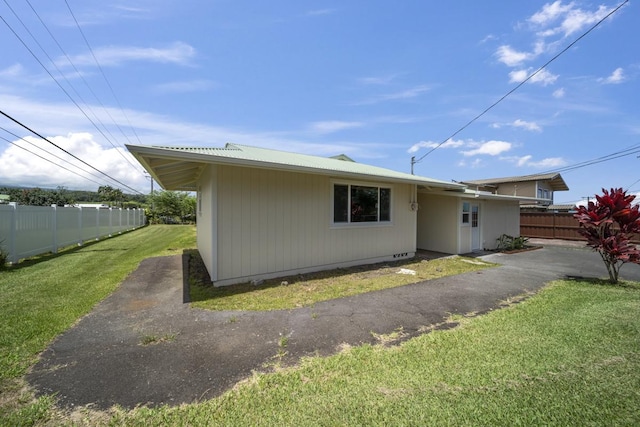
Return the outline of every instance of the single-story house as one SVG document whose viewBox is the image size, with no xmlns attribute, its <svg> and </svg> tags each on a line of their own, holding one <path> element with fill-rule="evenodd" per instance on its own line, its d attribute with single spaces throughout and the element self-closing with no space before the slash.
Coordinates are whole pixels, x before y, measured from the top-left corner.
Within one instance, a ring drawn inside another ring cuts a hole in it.
<svg viewBox="0 0 640 427">
<path fill-rule="evenodd" d="M 519 236 L 519 204 L 522 198 L 472 190 L 461 184 L 408 174 L 354 162 L 345 155 L 328 158 L 228 143 L 224 148 L 197 148 L 127 145 L 128 149 L 165 190 L 197 191 L 197 242 L 199 251 L 214 284 L 219 286 L 348 266 L 411 258 L 419 248 L 457 254 L 485 248 L 496 248 L 496 240 L 502 233 Z"/>
<path fill-rule="evenodd" d="M 554 203 L 554 193 L 557 191 L 567 191 L 569 188 L 559 172 L 550 173 L 498 178 L 462 181 L 461 183 L 469 187 L 481 191 L 485 191 L 497 194 L 528 198 L 534 198 L 538 199 L 537 206 L 547 206 Z M 530 208 L 531 203 L 524 200 L 520 203 Z"/>
</svg>

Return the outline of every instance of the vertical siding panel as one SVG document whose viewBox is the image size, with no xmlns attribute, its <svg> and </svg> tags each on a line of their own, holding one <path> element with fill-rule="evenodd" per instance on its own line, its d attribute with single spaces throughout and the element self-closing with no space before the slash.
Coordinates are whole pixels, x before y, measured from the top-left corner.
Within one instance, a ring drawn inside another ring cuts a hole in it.
<svg viewBox="0 0 640 427">
<path fill-rule="evenodd" d="M 252 169 L 251 171 L 249 184 L 251 189 L 250 210 L 249 214 L 251 223 L 251 233 L 250 237 L 251 241 L 251 258 L 252 262 L 249 270 L 251 274 L 256 274 L 257 272 L 266 270 L 266 259 L 264 251 L 265 243 L 263 236 L 264 230 L 264 215 L 261 215 L 264 209 L 264 198 L 261 189 L 264 179 L 265 171 Z"/>
<path fill-rule="evenodd" d="M 291 243 L 292 237 L 291 228 L 293 203 L 292 202 L 292 175 L 288 174 L 282 173 L 280 178 L 282 183 L 283 193 L 283 204 L 282 227 L 281 246 L 282 244 L 282 264 L 283 270 L 291 269 L 292 249 Z"/>
<path fill-rule="evenodd" d="M 265 202 L 266 210 L 261 216 L 265 217 L 265 224 L 264 237 L 266 240 L 264 244 L 265 248 L 265 252 L 264 256 L 269 270 L 272 271 L 277 269 L 276 257 L 278 256 L 277 251 L 277 243 L 275 230 L 277 225 L 276 222 L 276 209 L 282 193 L 282 189 L 275 186 L 275 175 L 278 173 L 274 171 L 269 171 L 265 178 L 265 182 L 266 190 L 263 190 L 263 197 Z"/>
<path fill-rule="evenodd" d="M 218 188 L 219 206 L 221 217 L 218 225 L 219 229 L 219 236 L 223 236 L 218 244 L 219 255 L 220 259 L 219 268 L 219 279 L 233 277 L 233 255 L 234 251 L 233 232 L 233 199 L 231 196 L 233 189 L 228 185 L 229 179 L 229 169 L 226 167 L 221 167 L 218 172 L 219 184 Z"/>
<path fill-rule="evenodd" d="M 250 274 L 253 261 L 251 256 L 253 250 L 252 245 L 253 227 L 256 226 L 252 223 L 251 212 L 253 203 L 252 198 L 254 197 L 251 186 L 251 169 L 242 169 L 243 172 L 240 178 L 241 185 L 240 192 L 241 197 L 240 202 L 239 214 L 241 219 L 241 242 L 242 248 L 240 276 L 245 276 Z"/>
<path fill-rule="evenodd" d="M 397 253 L 414 251 L 415 215 L 408 207 L 412 189 L 411 185 L 399 184 L 392 185 L 392 224 L 388 226 L 332 227 L 331 195 L 332 187 L 331 177 L 290 172 L 262 170 L 229 166 L 219 166 L 218 204 L 219 212 L 219 280 L 284 271 L 387 256 Z"/>
<path fill-rule="evenodd" d="M 301 264 L 300 260 L 302 247 L 301 243 L 303 235 L 302 237 L 300 234 L 299 226 L 301 213 L 301 206 L 303 201 L 300 197 L 301 195 L 299 190 L 304 182 L 304 176 L 295 175 L 291 177 L 292 193 L 291 191 L 292 201 L 291 236 L 291 268 L 298 268 Z"/>
<path fill-rule="evenodd" d="M 248 174 L 248 169 L 238 168 L 234 172 L 233 181 L 238 184 L 233 186 L 235 189 L 234 200 L 236 198 L 234 205 L 234 224 L 233 239 L 239 246 L 238 250 L 234 252 L 234 274 L 237 276 L 243 276 L 249 269 L 244 265 L 250 263 L 249 255 L 250 245 L 250 219 L 248 215 L 250 208 L 250 189 L 245 174 Z"/>
<path fill-rule="evenodd" d="M 252 215 L 257 216 L 256 221 L 258 225 L 257 235 L 259 240 L 257 247 L 259 251 L 257 255 L 259 260 L 258 264 L 261 272 L 273 268 L 269 263 L 268 257 L 271 248 L 268 240 L 269 226 L 269 212 L 270 204 L 268 198 L 269 186 L 268 182 L 270 171 L 260 171 L 261 173 L 254 177 L 257 180 L 253 184 L 258 194 L 258 205 L 253 207 Z"/>
<path fill-rule="evenodd" d="M 283 172 L 278 172 L 275 176 L 274 186 L 280 189 L 276 205 L 275 224 L 274 230 L 276 243 L 275 247 L 276 255 L 276 268 L 281 270 L 284 269 L 284 257 L 285 247 L 284 243 L 285 223 L 286 199 L 287 197 L 284 176 Z"/>
<path fill-rule="evenodd" d="M 317 203 L 319 202 L 320 196 L 317 189 L 318 176 L 310 176 L 308 187 L 308 206 L 310 207 L 310 211 L 308 215 L 309 219 L 309 223 L 307 229 L 307 239 L 308 264 L 312 265 L 316 265 L 319 263 L 318 258 L 318 241 L 320 237 L 318 231 L 318 222 L 319 214 L 317 210 Z"/>
<path fill-rule="evenodd" d="M 228 187 L 226 184 L 226 168 L 222 167 L 218 167 L 218 208 L 220 213 L 218 225 L 218 234 L 220 237 L 217 250 L 219 259 L 218 266 L 218 278 L 227 278 L 229 275 L 231 260 L 230 254 L 231 250 L 230 238 L 232 225 L 229 219 L 230 215 L 229 212 L 230 206 L 228 194 Z"/>
<path fill-rule="evenodd" d="M 331 251 L 327 243 L 330 220 L 328 214 L 329 210 L 328 207 L 330 203 L 330 195 L 328 191 L 328 184 L 326 179 L 321 179 L 319 178 L 317 182 L 317 189 L 319 196 L 317 199 L 317 204 L 316 208 L 318 215 L 318 240 L 317 251 L 319 260 L 323 265 L 328 263 L 329 259 L 328 253 Z"/>
</svg>

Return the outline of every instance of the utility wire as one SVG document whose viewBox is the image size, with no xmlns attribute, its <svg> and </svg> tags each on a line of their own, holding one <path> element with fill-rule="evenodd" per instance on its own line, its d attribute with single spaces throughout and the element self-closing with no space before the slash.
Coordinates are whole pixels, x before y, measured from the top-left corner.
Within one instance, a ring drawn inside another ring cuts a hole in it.
<svg viewBox="0 0 640 427">
<path fill-rule="evenodd" d="M 91 179 L 65 167 L 61 165 L 55 163 L 51 160 L 31 151 L 26 148 L 19 145 L 4 137 L 0 136 L 0 140 L 1 139 L 23 150 L 27 151 L 27 152 L 40 158 L 41 159 L 53 164 L 54 165 L 76 175 L 82 177 L 80 178 L 86 179 L 100 186 L 102 184 L 99 182 Z"/>
<path fill-rule="evenodd" d="M 74 21 L 92 56 L 97 66 L 112 94 L 115 100 L 123 114 L 135 136 L 139 143 L 142 144 L 142 143 L 135 129 L 132 125 L 113 88 L 105 73 L 96 56 L 90 44 L 72 10 L 67 0 L 64 1 Z"/>
<path fill-rule="evenodd" d="M 557 172 L 557 173 L 569 171 L 592 165 L 638 153 L 640 153 L 640 144 L 636 144 L 625 149 L 603 156 L 575 164 L 542 172 L 540 173 L 552 173 Z"/>
<path fill-rule="evenodd" d="M 0 18 L 10 30 L 14 35 L 23 45 L 47 73 L 54 81 L 63 92 L 80 111 L 84 115 L 87 120 L 89 120 L 102 136 L 117 150 L 117 148 L 113 143 L 98 126 L 88 115 L 69 93 L 60 83 L 40 60 L 24 41 L 1 15 Z"/>
<path fill-rule="evenodd" d="M 6 113 L 0 109 L 0 114 L 4 116 L 18 125 L 44 140 L 55 147 L 94 170 L 105 176 L 111 180 L 132 191 L 139 194 L 144 194 L 137 190 L 136 190 L 104 172 L 91 165 L 85 161 L 61 147 L 51 141 L 37 132 Z"/>
<path fill-rule="evenodd" d="M 624 0 L 623 2 L 592 26 L 585 32 L 535 71 L 527 77 L 521 82 L 492 104 L 452 134 L 416 160 L 414 156 L 411 159 L 411 171 L 413 174 L 413 165 L 420 162 L 428 155 L 464 130 L 513 93 L 548 66 L 550 64 L 567 51 L 583 38 L 595 29 L 605 20 L 615 13 L 626 4 L 630 0 Z"/>
<path fill-rule="evenodd" d="M 21 140 L 30 145 L 46 153 L 47 155 L 52 156 L 63 162 L 68 164 L 82 171 L 82 172 L 92 176 L 98 179 L 102 179 L 101 177 L 88 171 L 83 169 L 77 165 L 59 156 L 54 153 L 50 152 L 39 146 L 16 134 L 5 128 L 0 126 L 0 130 L 2 130 L 16 138 Z M 31 151 L 12 142 L 11 143 L 19 147 L 24 149 L 29 152 L 32 153 Z M 44 159 L 52 163 L 54 163 L 49 159 Z M 35 153 L 32 154 L 36 155 L 42 158 L 42 157 Z"/>
<path fill-rule="evenodd" d="M 47 32 L 52 39 L 66 58 L 69 63 L 91 93 L 117 128 L 119 129 L 122 134 L 127 140 L 130 144 L 131 142 L 128 136 L 114 118 L 102 102 L 73 62 L 65 50 L 58 41 L 49 28 L 35 9 L 29 0 L 26 0 L 26 2 Z M 119 151 L 123 158 L 135 169 L 140 172 L 141 172 L 135 164 L 134 164 L 125 156 Z M 112 137 L 114 136 L 107 130 Z M 6 4 L 8 0 L 4 0 Z"/>
<path fill-rule="evenodd" d="M 3 1 L 23 27 L 60 75 L 66 82 L 71 89 L 94 117 L 102 126 L 107 133 L 114 139 L 115 138 L 102 121 L 75 88 L 66 76 L 60 69 L 56 63 L 46 51 L 20 17 L 8 3 L 7 0 Z M 98 126 L 94 121 L 90 119 L 86 112 L 72 99 L 70 94 L 64 90 L 60 83 L 37 57 L 33 51 L 29 49 L 23 39 L 19 37 L 16 31 L 3 19 L 5 23 L 23 45 L 34 57 L 50 76 L 73 102 L 84 115 L 120 155 L 125 160 L 137 171 L 141 173 L 139 169 L 119 150 L 113 142 Z M 75 72 L 87 83 L 85 79 L 74 65 Z M 68 56 L 66 57 L 71 62 Z"/>
</svg>

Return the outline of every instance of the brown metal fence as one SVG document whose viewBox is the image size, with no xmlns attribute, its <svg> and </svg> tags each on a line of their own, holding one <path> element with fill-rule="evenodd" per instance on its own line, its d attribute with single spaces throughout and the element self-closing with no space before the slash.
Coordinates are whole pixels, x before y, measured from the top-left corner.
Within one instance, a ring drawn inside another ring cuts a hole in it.
<svg viewBox="0 0 640 427">
<path fill-rule="evenodd" d="M 578 221 L 574 218 L 572 213 L 536 212 L 521 212 L 520 217 L 520 235 L 525 237 L 573 240 L 586 240 L 578 233 L 579 225 Z M 640 236 L 636 236 L 632 241 L 635 243 L 640 243 Z"/>
</svg>

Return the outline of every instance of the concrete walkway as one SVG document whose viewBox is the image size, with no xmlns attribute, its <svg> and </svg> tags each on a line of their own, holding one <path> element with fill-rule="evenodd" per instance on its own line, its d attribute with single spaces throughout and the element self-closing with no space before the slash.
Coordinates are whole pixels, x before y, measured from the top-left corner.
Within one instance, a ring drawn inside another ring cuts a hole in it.
<svg viewBox="0 0 640 427">
<path fill-rule="evenodd" d="M 353 345 L 376 342 L 372 333 L 387 334 L 401 327 L 411 336 L 418 334 L 421 327 L 440 323 L 451 313 L 485 312 L 498 307 L 501 301 L 528 291 L 535 291 L 551 280 L 569 276 L 606 277 L 606 271 L 598 254 L 582 248 L 549 245 L 542 249 L 514 254 L 493 254 L 481 256 L 483 260 L 499 263 L 500 267 L 316 304 L 313 308 L 266 312 L 211 312 L 192 308 L 183 302 L 183 272 L 181 256 L 146 259 L 112 295 L 96 306 L 94 310 L 51 344 L 26 378 L 39 394 L 56 393 L 63 408 L 86 405 L 104 409 L 116 404 L 129 408 L 141 405 L 175 405 L 208 399 L 220 394 L 256 371 L 265 371 L 278 353 L 280 340 L 287 336 L 286 363 L 294 363 L 303 355 L 327 355 L 336 352 L 343 343 Z M 640 265 L 624 265 L 621 278 L 640 281 Z M 156 338 L 156 344 L 142 345 L 142 341 Z"/>
</svg>

